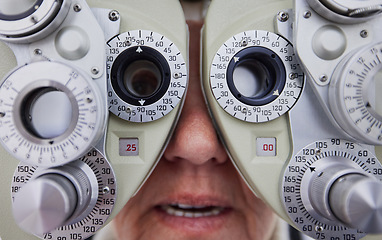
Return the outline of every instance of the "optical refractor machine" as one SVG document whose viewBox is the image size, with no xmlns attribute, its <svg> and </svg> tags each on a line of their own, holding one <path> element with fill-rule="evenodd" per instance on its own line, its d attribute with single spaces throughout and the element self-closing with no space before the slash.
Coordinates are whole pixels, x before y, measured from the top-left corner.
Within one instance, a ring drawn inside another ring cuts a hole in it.
<svg viewBox="0 0 382 240">
<path fill-rule="evenodd" d="M 150 1 L 146 0 L 4 0 L 0 2 L 0 164 L 0 240 L 27 239 L 77 240 L 89 238 L 110 222 L 147 179 L 164 151 L 178 120 L 188 86 L 188 32 L 181 5 L 177 0 Z M 315 239 L 335 240 L 382 239 L 382 108 L 382 82 L 382 0 L 213 0 L 208 9 L 202 34 L 201 83 L 209 109 L 219 135 L 236 167 L 250 188 L 282 218 L 299 231 Z"/>
</svg>

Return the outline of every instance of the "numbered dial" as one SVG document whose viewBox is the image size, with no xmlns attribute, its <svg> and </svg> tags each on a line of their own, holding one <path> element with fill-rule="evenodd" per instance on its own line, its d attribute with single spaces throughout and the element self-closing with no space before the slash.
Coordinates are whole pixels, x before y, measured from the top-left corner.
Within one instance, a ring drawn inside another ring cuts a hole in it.
<svg viewBox="0 0 382 240">
<path fill-rule="evenodd" d="M 0 88 L 0 133 L 1 143 L 14 157 L 29 164 L 48 167 L 61 165 L 74 160 L 85 154 L 100 139 L 105 123 L 105 112 L 98 88 L 93 84 L 91 79 L 69 66 L 54 62 L 36 62 L 18 68 L 7 77 Z"/>
<path fill-rule="evenodd" d="M 382 145 L 382 98 L 380 93 L 382 90 L 382 42 L 359 50 L 356 54 L 352 54 L 345 59 L 334 74 L 331 83 L 331 87 L 329 90 L 329 98 L 331 110 L 336 120 L 343 129 L 350 135 L 359 140 L 368 144 L 377 145 Z"/>
<path fill-rule="evenodd" d="M 238 119 L 249 122 L 266 122 L 277 118 L 285 113 L 293 107 L 300 95 L 303 86 L 304 76 L 300 68 L 294 53 L 292 45 L 284 38 L 271 32 L 257 30 L 255 31 L 248 31 L 237 34 L 223 44 L 216 54 L 211 64 L 210 77 L 210 83 L 213 94 L 220 105 L 226 112 Z"/>
<path fill-rule="evenodd" d="M 109 110 L 117 116 L 123 119 L 134 122 L 148 122 L 156 120 L 164 116 L 177 106 L 183 97 L 187 86 L 187 66 L 181 53 L 174 43 L 162 35 L 154 32 L 143 30 L 137 30 L 124 33 L 117 36 L 108 41 L 107 58 L 108 69 L 110 78 L 108 82 L 108 92 Z"/>
<path fill-rule="evenodd" d="M 369 151 L 357 144 L 339 139 L 330 139 L 312 143 L 296 154 L 290 161 L 285 170 L 281 188 L 281 196 L 285 209 L 291 220 L 300 230 L 315 239 L 331 238 L 336 239 L 348 236 L 352 239 L 358 239 L 366 235 L 359 230 L 365 232 L 381 232 L 379 219 L 381 215 L 382 204 L 380 200 L 382 195 L 381 187 L 382 173 L 382 167 L 377 158 Z"/>
<path fill-rule="evenodd" d="M 92 150 L 80 159 L 62 167 L 46 169 L 21 163 L 17 168 L 13 178 L 12 186 L 13 210 L 16 222 L 25 230 L 43 239 L 85 239 L 91 236 L 101 227 L 105 224 L 110 215 L 116 200 L 116 181 L 114 173 L 108 161 L 97 150 Z M 46 199 L 45 196 L 51 196 Z"/>
</svg>

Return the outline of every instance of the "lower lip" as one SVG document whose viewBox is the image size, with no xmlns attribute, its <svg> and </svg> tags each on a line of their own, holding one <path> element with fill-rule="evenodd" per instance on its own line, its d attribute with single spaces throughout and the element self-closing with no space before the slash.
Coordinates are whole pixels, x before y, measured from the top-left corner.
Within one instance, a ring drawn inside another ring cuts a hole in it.
<svg viewBox="0 0 382 240">
<path fill-rule="evenodd" d="M 162 209 L 160 207 L 156 207 L 155 210 L 158 215 L 161 222 L 169 227 L 183 232 L 184 233 L 196 233 L 200 234 L 204 233 L 211 233 L 212 231 L 216 231 L 222 228 L 232 212 L 232 209 L 227 208 L 223 210 L 220 214 L 212 216 L 202 217 L 196 217 L 192 218 L 188 217 L 182 217 L 171 215 L 167 213 Z"/>
</svg>

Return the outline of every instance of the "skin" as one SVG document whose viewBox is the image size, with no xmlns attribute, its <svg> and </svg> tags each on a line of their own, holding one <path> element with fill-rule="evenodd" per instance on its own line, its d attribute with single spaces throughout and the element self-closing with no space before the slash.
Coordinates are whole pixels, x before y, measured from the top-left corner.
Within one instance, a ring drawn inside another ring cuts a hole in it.
<svg viewBox="0 0 382 240">
<path fill-rule="evenodd" d="M 119 240 L 157 239 L 219 239 L 264 240 L 271 239 L 276 226 L 276 217 L 269 207 L 254 195 L 244 182 L 229 159 L 217 135 L 208 112 L 201 88 L 199 71 L 200 67 L 200 36 L 201 22 L 189 22 L 190 38 L 190 82 L 185 104 L 177 127 L 163 156 L 150 177 L 136 196 L 130 200 L 116 218 L 114 222 L 115 231 Z M 218 215 L 194 218 L 180 217 L 169 214 L 160 207 L 169 204 L 183 204 L 201 206 L 219 206 L 221 210 Z"/>
</svg>

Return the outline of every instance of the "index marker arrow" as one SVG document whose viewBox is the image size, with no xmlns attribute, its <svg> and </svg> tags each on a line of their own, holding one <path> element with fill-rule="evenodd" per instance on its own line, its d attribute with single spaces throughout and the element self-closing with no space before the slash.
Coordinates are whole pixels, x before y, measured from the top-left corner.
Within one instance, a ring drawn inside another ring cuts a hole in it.
<svg viewBox="0 0 382 240">
<path fill-rule="evenodd" d="M 143 100 L 140 100 L 139 102 L 141 105 L 142 107 L 145 103 L 145 100 L 141 99 Z"/>
<path fill-rule="evenodd" d="M 313 172 L 317 171 L 316 170 L 316 168 L 314 167 L 310 167 L 310 171 Z"/>
<path fill-rule="evenodd" d="M 143 51 L 140 46 L 139 46 L 136 51 L 136 52 L 140 53 L 143 52 Z"/>
<path fill-rule="evenodd" d="M 278 90 L 274 91 L 273 95 L 278 96 L 280 95 Z"/>
<path fill-rule="evenodd" d="M 234 59 L 235 63 L 239 61 L 241 59 L 238 57 L 234 57 Z"/>
</svg>

